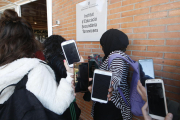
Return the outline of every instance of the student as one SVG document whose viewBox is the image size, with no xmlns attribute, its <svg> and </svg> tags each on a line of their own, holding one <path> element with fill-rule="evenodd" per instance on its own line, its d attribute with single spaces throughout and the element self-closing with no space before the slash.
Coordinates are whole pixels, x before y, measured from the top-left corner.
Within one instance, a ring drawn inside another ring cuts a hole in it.
<svg viewBox="0 0 180 120">
<path fill-rule="evenodd" d="M 174 101 L 167 99 L 166 98 L 168 111 L 169 112 L 166 117 L 165 120 L 180 120 L 180 104 Z M 141 95 L 142 99 L 146 102 L 142 109 L 142 112 L 145 120 L 151 120 L 151 118 L 148 114 L 147 110 L 148 106 L 147 101 L 146 89 L 145 88 L 140 81 L 139 79 L 137 86 L 137 90 L 140 95 Z"/>
<path fill-rule="evenodd" d="M 59 86 L 57 85 L 54 73 L 52 69 L 48 65 L 44 64 L 40 59 L 34 58 L 34 53 L 38 50 L 38 46 L 34 37 L 33 30 L 30 24 L 24 19 L 18 16 L 16 12 L 9 9 L 4 11 L 1 17 L 0 22 L 0 92 L 4 88 L 11 84 L 17 84 L 28 72 L 28 79 L 26 85 L 26 89 L 35 95 L 36 97 L 42 104 L 45 108 L 59 115 L 63 114 L 64 112 L 74 100 L 74 90 L 71 86 L 71 81 L 74 79 L 69 76 L 73 75 L 73 69 L 68 67 L 66 60 L 65 63 L 67 78 L 61 78 Z M 4 90 L 0 96 L 0 105 L 10 98 L 14 91 L 14 87 L 9 87 Z"/>
<path fill-rule="evenodd" d="M 123 33 L 123 32 L 116 29 L 109 29 L 111 30 L 107 30 L 102 36 L 100 40 L 100 43 L 102 47 L 103 51 L 105 55 L 103 59 L 103 63 L 101 64 L 100 69 L 108 71 L 110 71 L 113 73 L 113 77 L 112 78 L 113 83 L 112 85 L 114 90 L 112 93 L 112 95 L 110 101 L 106 104 L 102 104 L 98 102 L 94 102 L 92 112 L 92 114 L 94 118 L 94 120 L 121 120 L 125 119 L 128 120 L 132 119 L 132 115 L 131 112 L 130 107 L 126 105 L 118 91 L 118 87 L 120 87 L 122 89 L 123 93 L 125 96 L 128 103 L 130 103 L 129 94 L 129 87 L 127 83 L 127 77 L 129 68 L 129 64 L 125 61 L 119 58 L 115 58 L 110 65 L 110 68 L 108 68 L 108 61 L 109 57 L 113 54 L 120 54 L 128 59 L 127 55 L 124 53 L 129 43 L 129 41 L 127 35 Z"/>
<path fill-rule="evenodd" d="M 65 41 L 66 41 L 62 36 L 58 35 L 52 35 L 46 39 L 44 43 L 45 50 L 44 51 L 48 65 L 52 68 L 55 74 L 56 80 L 56 81 L 59 85 L 60 81 L 61 78 L 66 78 L 67 76 L 66 72 L 66 68 L 65 68 L 63 60 L 65 59 L 61 46 L 61 43 Z M 73 117 L 72 115 L 74 111 L 73 110 L 75 105 L 76 110 L 75 108 L 76 114 L 76 120 L 78 120 L 80 115 L 81 111 L 74 100 L 68 108 L 63 114 L 64 117 L 68 120 L 73 119 Z"/>
</svg>

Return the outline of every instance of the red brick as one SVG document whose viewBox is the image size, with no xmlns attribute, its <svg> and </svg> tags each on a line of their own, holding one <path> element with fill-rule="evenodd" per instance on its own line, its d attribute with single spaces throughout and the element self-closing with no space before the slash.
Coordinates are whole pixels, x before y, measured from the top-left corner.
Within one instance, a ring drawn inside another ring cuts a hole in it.
<svg viewBox="0 0 180 120">
<path fill-rule="evenodd" d="M 136 46 L 132 45 L 134 46 L 130 45 L 127 47 L 127 50 L 137 50 L 146 51 L 146 46 Z"/>
<path fill-rule="evenodd" d="M 157 70 L 161 70 L 162 66 L 160 65 L 158 65 L 154 64 L 154 69 Z"/>
<path fill-rule="evenodd" d="M 175 93 L 180 94 L 180 88 L 174 87 L 167 85 L 165 85 L 165 90 L 170 91 Z"/>
<path fill-rule="evenodd" d="M 85 52 L 79 52 L 79 53 L 81 56 L 86 54 L 83 53 Z"/>
<path fill-rule="evenodd" d="M 164 26 L 157 26 L 153 27 L 144 27 L 138 28 L 134 28 L 134 33 L 147 32 L 161 32 L 165 31 L 166 27 Z"/>
<path fill-rule="evenodd" d="M 151 7 L 151 12 L 160 11 L 172 9 L 179 8 L 180 4 L 180 2 L 176 2 L 172 3 L 163 5 L 159 5 L 157 6 Z"/>
<path fill-rule="evenodd" d="M 78 47 L 79 52 L 91 52 L 91 49 L 79 48 Z"/>
<path fill-rule="evenodd" d="M 164 83 L 165 84 L 175 86 L 180 87 L 180 81 L 171 80 L 167 79 L 163 79 Z"/>
<path fill-rule="evenodd" d="M 131 55 L 131 51 L 127 51 L 125 52 L 127 55 Z"/>
<path fill-rule="evenodd" d="M 85 45 L 85 48 L 90 48 L 94 49 L 95 48 L 99 48 L 99 45 Z"/>
<path fill-rule="evenodd" d="M 165 54 L 164 58 L 173 59 L 180 59 L 180 54 L 175 54 L 169 53 L 165 53 Z M 180 48 L 178 51 L 180 52 Z M 176 49 L 178 49 L 177 47 Z"/>
<path fill-rule="evenodd" d="M 169 16 L 179 16 L 180 14 L 180 9 L 176 10 L 169 11 Z"/>
<path fill-rule="evenodd" d="M 147 14 L 136 16 L 134 17 L 134 21 L 138 21 L 142 20 L 151 19 L 158 18 L 167 17 L 167 12 L 166 11 L 164 12 L 159 12 L 155 13 Z"/>
<path fill-rule="evenodd" d="M 110 19 L 120 18 L 120 13 L 116 14 L 108 15 L 107 19 L 109 20 Z"/>
<path fill-rule="evenodd" d="M 149 0 L 151 1 L 140 2 L 142 3 L 135 4 L 135 9 L 145 7 L 151 6 L 164 3 L 168 2 L 170 0 Z"/>
<path fill-rule="evenodd" d="M 172 93 L 173 92 L 166 92 L 166 96 L 174 99 L 180 100 L 180 95 Z"/>
<path fill-rule="evenodd" d="M 166 40 L 166 45 L 180 45 L 180 40 Z"/>
<path fill-rule="evenodd" d="M 100 44 L 100 42 L 92 42 L 92 44 Z"/>
<path fill-rule="evenodd" d="M 108 10 L 111 9 L 116 8 L 121 6 L 121 2 L 117 2 L 119 3 L 113 4 L 108 5 Z"/>
<path fill-rule="evenodd" d="M 175 74 L 167 72 L 155 71 L 155 75 L 160 77 L 173 79 L 176 80 L 180 80 L 180 75 L 179 74 Z"/>
<path fill-rule="evenodd" d="M 169 32 L 165 33 L 149 33 L 149 38 L 180 38 L 180 33 L 178 32 Z"/>
<path fill-rule="evenodd" d="M 148 46 L 148 51 L 152 51 L 165 52 L 180 52 L 180 49 L 179 51 L 178 47 L 171 47 L 157 46 Z"/>
<path fill-rule="evenodd" d="M 113 3 L 114 3 L 122 1 L 123 0 L 110 0 L 111 5 Z"/>
<path fill-rule="evenodd" d="M 132 55 L 137 56 L 151 57 L 162 58 L 163 57 L 163 53 L 151 52 L 144 52 L 132 51 Z"/>
<path fill-rule="evenodd" d="M 175 60 L 171 60 L 161 59 L 153 59 L 153 62 L 157 64 L 167 65 L 176 66 L 180 66 L 180 61 Z"/>
<path fill-rule="evenodd" d="M 147 38 L 147 35 L 145 34 L 127 34 L 128 38 L 131 39 L 142 39 Z"/>
<path fill-rule="evenodd" d="M 130 56 L 131 59 L 135 61 L 138 61 L 140 59 L 145 59 L 145 57 L 140 57 L 134 56 Z"/>
<path fill-rule="evenodd" d="M 150 23 L 151 27 L 153 25 L 159 25 L 168 24 L 179 23 L 180 19 L 180 17 L 175 17 L 171 18 L 167 18 L 154 20 L 151 20 Z"/>
<path fill-rule="evenodd" d="M 110 20 L 110 24 L 115 24 L 120 23 L 129 22 L 133 21 L 133 17 L 125 17 L 127 18 L 122 18 L 118 19 Z"/>
<path fill-rule="evenodd" d="M 135 3 L 140 2 L 145 0 L 125 0 L 127 1 L 123 1 L 122 4 L 123 6 L 126 5 Z"/>
<path fill-rule="evenodd" d="M 119 24 L 115 24 L 117 25 L 109 25 L 108 24 L 107 29 L 118 29 L 120 27 Z"/>
<path fill-rule="evenodd" d="M 124 12 L 120 15 L 123 17 L 136 15 L 141 14 L 149 13 L 149 8 L 145 8 L 136 10 L 132 11 Z"/>
<path fill-rule="evenodd" d="M 180 29 L 180 25 L 169 25 L 167 28 L 168 31 L 179 31 Z"/>
<path fill-rule="evenodd" d="M 128 23 L 121 24 L 121 28 L 126 28 L 137 27 L 144 26 L 148 26 L 148 21 L 144 21 L 140 22 L 136 22 Z"/>
<path fill-rule="evenodd" d="M 165 66 L 163 66 L 163 71 L 165 71 L 173 73 L 180 73 L 180 68 L 178 67 Z"/>
<path fill-rule="evenodd" d="M 77 47 L 80 48 L 84 48 L 84 45 L 82 44 L 77 44 Z"/>
<path fill-rule="evenodd" d="M 134 39 L 133 44 L 142 45 L 164 45 L 164 40 L 135 40 Z"/>
<path fill-rule="evenodd" d="M 77 44 L 91 44 L 91 42 L 77 42 Z"/>
<path fill-rule="evenodd" d="M 122 32 L 127 33 L 132 33 L 132 29 L 120 29 Z"/>
<path fill-rule="evenodd" d="M 102 49 L 92 49 L 92 52 L 97 52 L 99 55 L 99 53 L 103 53 Z"/>
<path fill-rule="evenodd" d="M 121 12 L 131 10 L 135 7 L 132 5 L 128 5 L 130 6 L 126 6 L 118 8 L 117 8 L 110 10 L 110 14 L 118 13 Z"/>
</svg>

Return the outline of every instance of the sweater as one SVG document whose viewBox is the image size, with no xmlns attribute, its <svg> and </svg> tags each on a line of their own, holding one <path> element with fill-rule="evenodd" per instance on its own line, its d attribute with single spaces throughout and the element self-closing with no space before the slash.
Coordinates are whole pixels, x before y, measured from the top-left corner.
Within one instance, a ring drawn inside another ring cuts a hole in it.
<svg viewBox="0 0 180 120">
<path fill-rule="evenodd" d="M 47 65 L 43 63 L 41 63 L 41 60 L 34 58 L 23 58 L 16 60 L 6 65 L 0 67 L 0 91 L 7 86 L 11 84 L 15 84 L 17 83 L 29 72 L 28 76 L 28 80 L 26 85 L 26 89 L 33 93 L 37 98 L 43 105 L 46 108 L 60 115 L 66 110 L 73 101 L 75 97 L 74 96 L 74 91 L 72 87 L 71 86 L 71 81 L 73 80 L 70 76 L 74 74 L 72 74 L 67 72 L 67 77 L 60 80 L 60 84 L 58 85 L 55 79 L 55 76 L 53 70 Z M 13 94 L 14 90 L 15 87 L 9 87 L 4 90 L 0 96 L 0 104 L 2 104 Z"/>
</svg>

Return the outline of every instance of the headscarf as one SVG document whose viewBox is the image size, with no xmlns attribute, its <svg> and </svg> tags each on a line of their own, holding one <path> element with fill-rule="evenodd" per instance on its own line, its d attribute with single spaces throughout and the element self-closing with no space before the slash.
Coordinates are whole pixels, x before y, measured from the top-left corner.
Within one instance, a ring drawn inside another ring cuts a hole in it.
<svg viewBox="0 0 180 120">
<path fill-rule="evenodd" d="M 111 30 L 107 30 L 102 36 L 100 40 L 100 43 L 104 52 L 105 56 L 104 57 L 104 61 L 107 58 L 110 53 L 116 50 L 120 50 L 124 52 L 125 52 L 126 49 L 129 44 L 129 41 L 127 35 L 121 31 L 116 29 L 109 29 Z"/>
</svg>

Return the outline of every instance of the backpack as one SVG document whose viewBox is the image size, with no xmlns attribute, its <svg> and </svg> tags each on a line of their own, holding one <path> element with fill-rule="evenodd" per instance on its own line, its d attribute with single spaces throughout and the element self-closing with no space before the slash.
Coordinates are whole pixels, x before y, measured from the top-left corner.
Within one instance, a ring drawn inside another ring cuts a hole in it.
<svg viewBox="0 0 180 120">
<path fill-rule="evenodd" d="M 121 89 L 119 87 L 118 90 L 120 94 L 127 106 L 131 106 L 131 111 L 134 115 L 138 116 L 142 116 L 143 115 L 141 109 L 145 103 L 142 99 L 142 98 L 139 94 L 137 90 L 137 85 L 139 78 L 139 63 L 135 61 L 133 61 L 127 54 L 128 59 L 119 54 L 115 53 L 117 54 L 113 54 L 109 57 L 108 62 L 108 67 L 110 67 L 110 65 L 113 60 L 114 59 L 118 57 L 119 58 L 120 58 L 130 64 L 133 69 L 134 69 L 131 83 L 130 88 L 130 105 L 128 104 L 126 99 Z"/>
<path fill-rule="evenodd" d="M 1 91 L 0 94 L 0 96 L 4 89 L 11 86 L 15 86 L 15 88 L 14 92 L 9 98 L 9 99 L 2 104 L 0 104 L 0 120 L 74 120 L 78 119 L 79 116 L 81 112 L 76 103 L 74 102 L 73 101 L 74 109 L 74 115 L 72 118 L 70 112 L 66 113 L 67 109 L 62 115 L 59 115 L 45 108 L 41 103 L 36 97 L 35 95 L 26 89 L 26 85 L 28 78 L 28 74 L 26 74 L 17 84 L 13 84 L 8 86 Z M 67 115 L 64 115 L 65 114 Z"/>
</svg>

